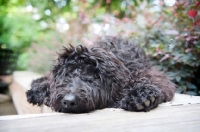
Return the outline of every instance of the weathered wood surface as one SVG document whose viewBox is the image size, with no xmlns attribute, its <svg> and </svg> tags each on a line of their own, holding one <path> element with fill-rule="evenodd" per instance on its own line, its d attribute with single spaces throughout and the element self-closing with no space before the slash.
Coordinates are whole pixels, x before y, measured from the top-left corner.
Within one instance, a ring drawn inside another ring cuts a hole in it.
<svg viewBox="0 0 200 132">
<path fill-rule="evenodd" d="M 8 94 L 0 94 L 0 116 L 5 115 L 16 115 L 17 113 L 13 104 L 11 100 L 12 100 L 10 95 Z"/>
<path fill-rule="evenodd" d="M 23 114 L 33 114 L 47 112 L 52 112 L 49 108 L 45 107 L 41 106 L 43 107 L 33 106 L 34 105 L 27 103 L 26 91 L 31 88 L 30 87 L 31 83 L 33 80 L 38 78 L 42 76 L 41 75 L 33 72 L 27 71 L 16 71 L 18 72 L 14 72 L 13 77 L 13 81 L 9 87 L 10 92 L 16 109 L 18 114 L 22 115 Z"/>
<path fill-rule="evenodd" d="M 11 100 L 11 97 L 9 95 L 3 94 L 0 93 L 0 103 L 6 102 Z"/>
<path fill-rule="evenodd" d="M 33 72 L 27 71 L 15 71 L 13 75 L 13 82 L 10 86 L 10 89 L 13 100 L 18 113 L 19 114 L 27 114 L 46 113 L 51 113 L 52 111 L 48 107 L 44 106 L 40 107 L 34 106 L 28 103 L 27 100 L 25 93 L 26 90 L 30 89 L 30 85 L 33 80 L 38 78 L 42 76 L 42 75 Z M 172 102 L 164 103 L 160 105 L 163 106 L 171 106 L 178 105 L 193 104 L 200 103 L 200 97 L 190 96 L 186 95 L 176 94 L 176 95 Z"/>
<path fill-rule="evenodd" d="M 44 112 L 44 108 L 42 108 L 30 105 L 26 100 L 25 91 L 30 88 L 30 84 L 33 79 L 41 76 L 30 72 L 16 72 L 14 78 L 14 82 L 10 87 L 13 99 L 17 108 L 18 113 L 23 115 L 5 116 L 0 116 L 0 132 L 12 132 L 41 131 L 46 131 L 50 132 L 52 131 L 61 132 L 59 131 L 76 132 L 82 131 L 91 132 L 104 132 L 108 131 L 125 132 L 130 132 L 134 131 L 139 132 L 179 132 L 200 132 L 200 97 L 185 95 L 176 94 L 173 101 L 161 104 L 159 107 L 149 112 L 130 112 L 119 109 L 108 109 L 98 110 L 90 113 L 82 114 L 71 114 L 53 113 L 49 113 L 41 114 L 41 112 Z"/>
<path fill-rule="evenodd" d="M 26 89 L 30 89 L 30 85 L 32 81 L 42 76 L 41 74 L 38 74 L 34 72 L 28 71 L 16 71 L 15 73 L 14 71 L 13 78 L 14 82 L 15 81 L 25 89 L 28 90 Z"/>
<path fill-rule="evenodd" d="M 14 116 L 0 117 L 0 132 L 25 132 L 29 131 L 32 132 L 38 131 L 59 132 L 63 131 L 70 132 L 107 132 L 105 131 L 113 132 L 111 131 L 118 132 L 152 132 L 200 132 L 200 104 L 195 105 L 186 105 L 180 106 L 160 107 L 149 112 L 129 112 L 119 109 L 108 109 L 98 110 L 94 112 L 90 113 L 82 114 L 42 114 L 35 116 L 30 117 L 30 115 L 26 115 Z"/>
<path fill-rule="evenodd" d="M 10 84 L 9 88 L 12 98 L 13 102 L 18 114 L 29 114 L 42 113 L 42 108 L 37 106 L 33 106 L 33 105 L 27 102 L 27 98 L 25 92 L 27 90 L 23 89 L 23 88 L 20 84 L 15 81 L 13 81 L 11 85 Z"/>
</svg>

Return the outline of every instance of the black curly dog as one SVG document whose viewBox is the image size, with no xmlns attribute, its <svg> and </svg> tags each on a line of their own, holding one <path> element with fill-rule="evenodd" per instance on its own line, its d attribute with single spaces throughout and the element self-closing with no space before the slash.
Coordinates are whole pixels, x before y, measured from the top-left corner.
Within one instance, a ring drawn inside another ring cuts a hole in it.
<svg viewBox="0 0 200 132">
<path fill-rule="evenodd" d="M 142 49 L 128 40 L 123 39 L 119 37 L 108 37 L 108 36 L 96 41 L 93 47 L 89 48 L 81 46 L 64 48 L 62 53 L 60 53 L 57 61 L 49 75 L 46 76 L 33 81 L 31 85 L 31 90 L 27 90 L 27 94 L 28 102 L 41 106 L 40 105 L 44 104 L 50 107 L 55 111 L 69 113 L 80 113 L 89 112 L 96 109 L 109 108 L 121 108 L 130 111 L 148 111 L 156 107 L 163 102 L 170 101 L 173 97 L 175 92 L 176 86 L 167 78 L 165 74 L 152 67 L 148 58 Z"/>
</svg>

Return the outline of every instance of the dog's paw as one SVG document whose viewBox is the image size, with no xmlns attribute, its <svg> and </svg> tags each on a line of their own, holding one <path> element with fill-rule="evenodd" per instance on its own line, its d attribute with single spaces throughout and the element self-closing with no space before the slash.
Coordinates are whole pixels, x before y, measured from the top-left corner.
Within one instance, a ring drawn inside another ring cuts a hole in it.
<svg viewBox="0 0 200 132">
<path fill-rule="evenodd" d="M 156 88 L 154 86 L 148 85 L 148 86 L 137 89 L 130 90 L 126 96 L 121 100 L 121 108 L 126 109 L 124 110 L 135 111 L 148 111 L 152 109 L 157 107 L 162 101 L 161 102 L 163 94 Z"/>
<path fill-rule="evenodd" d="M 45 97 L 42 92 L 41 94 L 39 91 L 35 91 L 29 90 L 26 92 L 27 100 L 28 102 L 33 104 L 34 105 L 38 105 L 39 106 L 43 104 L 44 98 Z"/>
</svg>

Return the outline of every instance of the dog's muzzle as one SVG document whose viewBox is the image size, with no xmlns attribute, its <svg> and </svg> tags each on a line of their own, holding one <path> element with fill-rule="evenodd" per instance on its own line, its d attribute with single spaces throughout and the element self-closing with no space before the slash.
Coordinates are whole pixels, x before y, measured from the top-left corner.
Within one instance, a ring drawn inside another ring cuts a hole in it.
<svg viewBox="0 0 200 132">
<path fill-rule="evenodd" d="M 66 94 L 61 101 L 63 107 L 66 108 L 74 108 L 78 106 L 79 104 L 79 98 L 76 96 L 72 94 Z"/>
</svg>

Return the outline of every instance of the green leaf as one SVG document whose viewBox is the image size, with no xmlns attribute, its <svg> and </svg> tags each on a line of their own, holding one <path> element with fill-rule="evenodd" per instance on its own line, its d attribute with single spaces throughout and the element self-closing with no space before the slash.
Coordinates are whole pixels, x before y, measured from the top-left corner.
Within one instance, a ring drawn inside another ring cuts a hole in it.
<svg viewBox="0 0 200 132">
<path fill-rule="evenodd" d="M 175 78 L 178 83 L 181 79 L 181 78 L 182 77 L 178 76 Z"/>
<path fill-rule="evenodd" d="M 190 83 L 188 83 L 187 86 L 189 89 L 196 89 L 197 88 L 194 84 Z"/>
<path fill-rule="evenodd" d="M 187 91 L 186 94 L 191 95 L 197 96 L 196 95 L 198 94 L 196 92 L 192 91 Z"/>
<path fill-rule="evenodd" d="M 136 7 L 137 5 L 138 7 L 138 3 L 137 0 L 133 0 L 133 1 Z"/>
<path fill-rule="evenodd" d="M 198 45 L 196 45 L 196 48 L 199 53 L 200 51 L 200 46 Z"/>
<path fill-rule="evenodd" d="M 152 0 L 147 0 L 148 3 L 152 2 L 150 1 Z"/>
</svg>

